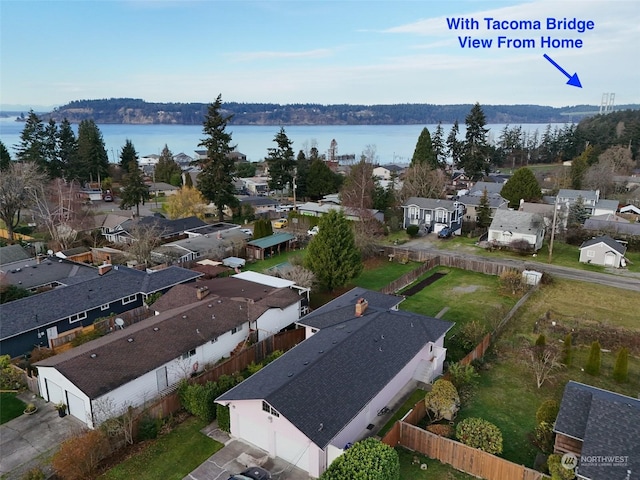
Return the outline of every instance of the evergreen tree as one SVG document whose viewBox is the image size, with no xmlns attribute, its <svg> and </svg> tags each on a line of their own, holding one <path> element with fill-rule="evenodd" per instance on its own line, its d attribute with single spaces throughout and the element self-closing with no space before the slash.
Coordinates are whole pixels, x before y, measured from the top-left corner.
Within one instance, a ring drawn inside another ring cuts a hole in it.
<svg viewBox="0 0 640 480">
<path fill-rule="evenodd" d="M 149 188 L 145 183 L 142 172 L 139 167 L 138 163 L 134 160 L 129 164 L 128 172 L 125 176 L 121 192 L 121 196 L 120 209 L 126 209 L 136 206 L 136 216 L 139 216 L 139 206 L 142 202 L 143 206 L 150 197 Z"/>
<path fill-rule="evenodd" d="M 572 362 L 573 356 L 572 341 L 572 337 L 570 333 L 565 336 L 564 340 L 562 352 L 562 363 L 567 366 L 570 366 Z"/>
<path fill-rule="evenodd" d="M 306 157 L 304 151 L 300 150 L 297 157 L 296 162 L 296 194 L 299 199 L 303 199 L 308 197 L 308 189 L 309 175 L 311 160 Z"/>
<path fill-rule="evenodd" d="M 71 178 L 80 180 L 83 183 L 89 181 L 96 181 L 100 178 L 104 178 L 108 176 L 109 170 L 109 162 L 102 134 L 96 124 L 91 118 L 87 120 L 82 120 L 78 127 L 77 154 L 74 163 L 71 168 L 73 173 Z"/>
<path fill-rule="evenodd" d="M 477 215 L 477 226 L 483 229 L 488 229 L 491 224 L 492 220 L 490 204 L 487 189 L 485 188 L 481 197 L 478 208 L 476 209 Z"/>
<path fill-rule="evenodd" d="M 138 162 L 139 157 L 137 152 L 131 140 L 126 139 L 125 146 L 121 149 L 120 158 L 120 166 L 124 171 L 128 171 L 130 168 L 131 162 Z"/>
<path fill-rule="evenodd" d="M 314 273 L 321 289 L 329 291 L 342 287 L 361 273 L 363 266 L 361 255 L 356 246 L 354 232 L 349 222 L 341 211 L 332 210 L 320 218 L 319 225 L 319 233 L 314 236 L 307 249 L 307 254 L 305 258 L 305 267 Z"/>
<path fill-rule="evenodd" d="M 578 190 L 582 189 L 583 180 L 586 173 L 589 167 L 589 159 L 593 152 L 593 148 L 590 144 L 582 154 L 572 160 L 570 172 L 572 188 Z"/>
<path fill-rule="evenodd" d="M 465 141 L 463 145 L 462 153 L 460 159 L 459 166 L 465 170 L 466 175 L 473 179 L 480 178 L 489 172 L 489 148 L 486 137 L 489 130 L 485 128 L 486 122 L 486 118 L 478 102 L 472 108 L 470 112 L 465 119 L 466 129 Z"/>
<path fill-rule="evenodd" d="M 46 172 L 46 163 L 44 151 L 45 134 L 44 127 L 42 120 L 31 109 L 25 121 L 23 129 L 20 135 L 20 142 L 17 148 L 16 156 L 19 161 L 26 162 L 34 162 L 42 172 Z"/>
<path fill-rule="evenodd" d="M 193 181 L 192 177 L 189 172 L 185 172 L 184 175 L 184 186 L 187 187 L 193 187 Z"/>
<path fill-rule="evenodd" d="M 0 141 L 0 172 L 4 172 L 8 170 L 11 164 L 11 156 L 8 150 L 2 141 Z"/>
<path fill-rule="evenodd" d="M 173 158 L 173 155 L 166 144 L 165 144 L 154 170 L 154 178 L 155 182 L 159 182 L 172 183 L 175 175 L 180 176 L 182 172 L 181 168 Z"/>
<path fill-rule="evenodd" d="M 587 374 L 595 376 L 599 375 L 601 367 L 601 347 L 599 341 L 594 341 L 591 346 L 589 356 L 586 364 L 584 370 Z"/>
<path fill-rule="evenodd" d="M 435 157 L 436 164 L 440 167 L 444 167 L 446 163 L 446 146 L 444 137 L 444 133 L 441 122 L 438 122 L 436 129 L 432 138 L 432 147 Z"/>
<path fill-rule="evenodd" d="M 231 145 L 232 137 L 226 130 L 227 125 L 233 115 L 225 116 L 221 113 L 222 101 L 220 94 L 213 103 L 209 105 L 207 114 L 203 123 L 203 132 L 207 137 L 200 142 L 199 146 L 204 146 L 207 150 L 207 159 L 201 162 L 203 169 L 198 176 L 198 188 L 206 199 L 215 205 L 218 211 L 218 221 L 224 221 L 224 211 L 225 207 L 235 208 L 239 203 L 235 193 L 234 179 L 235 171 L 235 163 L 229 155 L 236 147 Z"/>
<path fill-rule="evenodd" d="M 273 227 L 271 221 L 267 219 L 260 218 L 254 222 L 253 239 L 263 238 L 264 237 L 269 236 L 273 234 Z"/>
<path fill-rule="evenodd" d="M 274 137 L 277 147 L 268 149 L 268 155 L 266 160 L 269 170 L 269 180 L 268 185 L 271 190 L 283 190 L 288 187 L 292 189 L 293 175 L 296 163 L 292 146 L 293 142 L 287 136 L 283 127 Z"/>
<path fill-rule="evenodd" d="M 54 119 L 50 119 L 44 130 L 43 147 L 44 159 L 44 163 L 47 173 L 50 178 L 61 178 L 63 173 L 63 165 L 60 157 L 59 144 L 59 135 L 58 128 Z"/>
<path fill-rule="evenodd" d="M 503 198 L 508 199 L 510 208 L 518 208 L 521 200 L 528 202 L 539 200 L 542 198 L 541 190 L 538 182 L 532 170 L 526 167 L 523 167 L 516 170 L 512 177 L 506 183 L 503 187 L 500 194 Z"/>
<path fill-rule="evenodd" d="M 615 381 L 619 383 L 625 383 L 628 379 L 628 350 L 625 346 L 619 350 L 617 355 L 613 372 L 613 377 Z"/>
<path fill-rule="evenodd" d="M 70 180 L 74 179 L 74 176 L 70 170 L 76 161 L 78 145 L 77 144 L 77 139 L 69 121 L 65 117 L 60 124 L 57 141 L 58 141 L 58 152 L 62 174 L 63 178 Z"/>
<path fill-rule="evenodd" d="M 584 205 L 584 201 L 582 196 L 578 196 L 575 202 L 569 208 L 567 220 L 567 226 L 571 228 L 579 227 L 584 224 L 585 220 L 589 217 L 589 213 L 587 209 Z"/>
<path fill-rule="evenodd" d="M 438 167 L 438 161 L 432 143 L 431 136 L 429 130 L 425 127 L 421 132 L 418 139 L 411 162 L 411 166 L 418 163 L 430 165 L 434 169 Z"/>
<path fill-rule="evenodd" d="M 454 166 L 459 167 L 463 148 L 463 143 L 457 137 L 459 133 L 459 125 L 457 119 L 453 125 L 447 138 L 446 142 L 447 150 L 449 157 L 451 157 Z"/>
<path fill-rule="evenodd" d="M 306 187 L 308 196 L 314 200 L 320 199 L 325 195 L 337 192 L 342 182 L 342 177 L 332 171 L 322 159 L 315 159 L 310 163 L 308 178 L 313 180 L 308 182 Z"/>
</svg>

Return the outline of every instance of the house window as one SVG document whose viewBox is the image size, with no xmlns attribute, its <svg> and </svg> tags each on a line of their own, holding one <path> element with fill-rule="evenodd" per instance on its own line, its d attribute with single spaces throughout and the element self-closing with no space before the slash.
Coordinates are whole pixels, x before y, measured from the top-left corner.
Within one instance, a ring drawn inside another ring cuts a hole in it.
<svg viewBox="0 0 640 480">
<path fill-rule="evenodd" d="M 409 218 L 414 220 L 419 218 L 419 208 L 414 206 L 410 207 L 409 208 Z"/>
<path fill-rule="evenodd" d="M 237 332 L 242 330 L 242 325 L 239 325 L 239 326 L 232 328 L 231 333 L 232 334 L 238 333 Z"/>
<path fill-rule="evenodd" d="M 110 308 L 110 304 L 108 303 L 101 305 L 100 309 L 102 310 L 100 311 L 104 311 L 109 309 Z"/>
<path fill-rule="evenodd" d="M 587 253 L 587 257 L 591 258 L 595 257 L 595 251 L 593 250 L 588 250 Z"/>
<path fill-rule="evenodd" d="M 212 339 L 210 343 L 212 343 L 212 344 L 217 342 L 218 341 L 218 337 L 216 337 Z"/>
<path fill-rule="evenodd" d="M 263 401 L 262 404 L 262 410 L 269 414 L 279 417 L 279 412 L 272 407 L 265 401 Z"/>
<path fill-rule="evenodd" d="M 86 311 L 70 316 L 69 319 L 69 323 L 73 323 L 87 318 L 87 314 Z"/>
<path fill-rule="evenodd" d="M 318 331 L 318 329 L 312 328 L 311 331 L 311 333 L 317 333 Z"/>
<path fill-rule="evenodd" d="M 193 349 L 187 352 L 182 355 L 182 359 L 187 359 L 195 355 L 196 351 L 197 350 Z"/>
<path fill-rule="evenodd" d="M 122 304 L 125 305 L 132 302 L 136 301 L 137 295 L 135 294 L 123 298 L 122 300 Z"/>
</svg>

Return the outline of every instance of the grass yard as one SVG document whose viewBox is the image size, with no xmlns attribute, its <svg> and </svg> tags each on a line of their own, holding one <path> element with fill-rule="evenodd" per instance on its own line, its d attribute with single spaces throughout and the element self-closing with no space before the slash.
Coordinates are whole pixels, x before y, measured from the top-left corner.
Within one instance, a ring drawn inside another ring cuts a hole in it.
<svg viewBox="0 0 640 480">
<path fill-rule="evenodd" d="M 207 423 L 203 421 L 192 417 L 176 427 L 171 432 L 151 442 L 139 453 L 131 457 L 99 477 L 100 480 L 155 480 L 159 479 L 168 480 L 181 480 L 201 464 L 215 452 L 221 449 L 224 445 L 204 435 L 200 431 Z"/>
<path fill-rule="evenodd" d="M 398 451 L 400 462 L 400 478 L 403 480 L 475 480 L 475 477 L 466 474 L 456 470 L 450 466 L 411 451 L 400 447 L 396 448 L 397 453 Z M 427 465 L 427 469 L 423 470 L 420 465 L 424 463 Z M 414 463 L 414 457 L 417 457 L 418 463 Z"/>
<path fill-rule="evenodd" d="M 26 408 L 26 404 L 17 398 L 16 394 L 11 392 L 0 392 L 0 424 L 3 424 L 23 414 L 24 409 Z"/>
<path fill-rule="evenodd" d="M 354 279 L 352 283 L 356 286 L 372 290 L 378 290 L 405 274 L 419 267 L 422 264 L 418 262 L 409 262 L 405 264 L 397 262 L 389 262 L 387 258 L 377 257 L 365 262 L 365 269 L 358 277 Z"/>
</svg>

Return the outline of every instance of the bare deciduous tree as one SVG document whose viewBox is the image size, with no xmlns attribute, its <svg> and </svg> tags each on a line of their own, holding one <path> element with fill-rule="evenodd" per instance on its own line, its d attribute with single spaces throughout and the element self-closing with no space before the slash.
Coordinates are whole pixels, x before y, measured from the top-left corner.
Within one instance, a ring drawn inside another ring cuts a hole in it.
<svg viewBox="0 0 640 480">
<path fill-rule="evenodd" d="M 522 349 L 522 361 L 534 374 L 536 381 L 537 388 L 539 388 L 548 380 L 552 378 L 555 373 L 561 366 L 559 359 L 560 355 L 559 350 L 552 345 L 535 345 L 525 344 Z"/>
<path fill-rule="evenodd" d="M 446 181 L 446 177 L 444 173 L 441 169 L 433 169 L 428 165 L 419 163 L 408 168 L 405 174 L 402 188 L 400 192 L 400 197 L 401 203 L 411 197 L 436 198 L 442 198 L 445 191 Z"/>
<path fill-rule="evenodd" d="M 135 260 L 141 265 L 148 266 L 151 262 L 151 253 L 161 242 L 160 238 L 162 233 L 160 228 L 155 224 L 147 224 L 135 223 L 130 229 L 131 241 L 126 248 L 127 252 L 134 256 Z"/>
<path fill-rule="evenodd" d="M 33 197 L 30 193 L 31 189 L 39 188 L 39 185 L 45 181 L 44 176 L 38 171 L 37 166 L 33 163 L 25 163 L 11 162 L 7 170 L 0 175 L 0 219 L 5 223 L 10 243 L 14 243 L 14 229 L 19 225 L 21 216 L 21 211 L 31 205 Z"/>
<path fill-rule="evenodd" d="M 305 268 L 301 265 L 293 265 L 292 267 L 277 271 L 275 276 L 295 282 L 296 285 L 306 288 L 312 288 L 315 286 L 316 280 L 315 276 L 311 270 Z"/>
<path fill-rule="evenodd" d="M 584 185 L 588 188 L 600 190 L 600 193 L 603 198 L 614 192 L 615 188 L 614 176 L 622 176 L 629 175 L 634 167 L 631 151 L 627 148 L 619 146 L 612 146 L 598 156 L 598 162 L 589 167 L 586 173 L 583 181 Z"/>
<path fill-rule="evenodd" d="M 130 444 L 134 444 L 133 432 L 133 428 L 135 417 L 135 408 L 128 402 L 122 405 L 118 406 L 111 397 L 102 397 L 94 403 L 94 422 L 106 433 L 108 437 L 119 438 Z"/>
</svg>

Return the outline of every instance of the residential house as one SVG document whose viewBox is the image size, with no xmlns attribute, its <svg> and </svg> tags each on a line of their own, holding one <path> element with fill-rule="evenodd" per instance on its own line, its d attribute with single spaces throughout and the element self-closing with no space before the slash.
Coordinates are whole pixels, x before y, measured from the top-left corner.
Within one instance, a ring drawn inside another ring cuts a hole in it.
<svg viewBox="0 0 640 480">
<path fill-rule="evenodd" d="M 496 197 L 502 198 L 500 195 L 502 189 L 505 183 L 488 182 L 482 181 L 478 181 L 469 189 L 466 195 L 471 196 L 476 196 L 481 197 L 486 189 L 489 198 Z"/>
<path fill-rule="evenodd" d="M 151 166 L 155 166 L 159 162 L 160 156 L 157 154 L 151 154 L 143 156 L 142 156 L 138 159 L 138 163 L 140 167 Z"/>
<path fill-rule="evenodd" d="M 405 167 L 400 166 L 393 164 L 384 165 L 378 166 L 373 169 L 373 176 L 378 178 L 379 180 L 383 180 L 387 181 L 392 179 L 394 177 L 398 177 L 405 171 Z"/>
<path fill-rule="evenodd" d="M 104 265 L 95 270 L 98 274 L 75 276 L 57 280 L 61 285 L 51 290 L 0 305 L 0 318 L 2 318 L 2 328 L 0 332 L 0 352 L 14 357 L 29 353 L 37 346 L 50 347 L 52 340 L 78 329 L 92 324 L 98 318 L 120 313 L 142 306 L 145 299 L 157 292 L 163 292 L 176 285 L 194 280 L 202 274 L 177 267 L 170 267 L 159 271 L 145 272 L 117 266 Z M 54 266 L 45 263 L 38 266 L 38 272 Z"/>
<path fill-rule="evenodd" d="M 161 263 L 182 263 L 206 258 L 210 258 L 219 260 L 230 255 L 237 255 L 244 250 L 246 240 L 251 236 L 239 229 L 235 224 L 232 229 L 226 228 L 213 233 L 216 229 L 212 225 L 185 232 L 189 237 L 176 241 L 167 243 L 153 250 L 152 255 L 155 260 Z M 193 234 L 203 229 L 200 234 Z M 206 233 L 210 229 L 212 233 Z"/>
<path fill-rule="evenodd" d="M 542 246 L 545 233 L 545 224 L 543 218 L 537 214 L 511 210 L 497 210 L 494 216 L 488 232 L 488 241 L 494 244 L 502 246 L 510 246 L 515 242 L 524 240 L 530 245 L 533 250 L 538 251 Z"/>
<path fill-rule="evenodd" d="M 262 196 L 267 196 L 269 191 L 268 183 L 270 178 L 266 177 L 249 177 L 247 178 L 242 178 L 243 187 L 246 189 L 249 195 Z"/>
<path fill-rule="evenodd" d="M 583 225 L 583 229 L 594 233 L 595 234 L 605 234 L 614 235 L 622 238 L 627 237 L 640 236 L 640 223 L 636 222 L 631 222 L 624 218 L 613 214 L 606 214 L 588 218 Z"/>
<path fill-rule="evenodd" d="M 302 215 L 320 217 L 333 210 L 338 210 L 342 212 L 348 220 L 355 221 L 361 221 L 361 213 L 356 209 L 341 206 L 330 201 L 325 202 L 327 203 L 308 202 L 298 205 L 296 210 Z M 372 209 L 367 209 L 370 216 L 380 221 L 384 221 L 384 213 L 378 210 Z"/>
<path fill-rule="evenodd" d="M 612 200 L 600 199 L 600 190 L 582 190 L 560 189 L 554 200 L 554 203 L 565 204 L 569 207 L 573 205 L 581 198 L 584 206 L 590 216 L 595 216 L 610 213 L 615 214 L 617 211 L 619 203 L 617 200 Z"/>
<path fill-rule="evenodd" d="M 557 418 L 554 427 L 556 435 L 554 453 L 560 454 L 571 453 L 577 457 L 576 475 L 578 479 L 587 480 L 637 479 L 640 471 L 640 458 L 638 454 L 640 442 L 640 400 L 616 393 L 569 380 L 565 388 Z"/>
<path fill-rule="evenodd" d="M 10 263 L 0 266 L 3 282 L 23 288 L 31 292 L 43 291 L 59 287 L 79 279 L 86 279 L 98 277 L 99 273 L 98 269 L 88 265 L 52 256 L 39 255 L 37 257 Z"/>
<path fill-rule="evenodd" d="M 173 159 L 179 166 L 184 167 L 188 167 L 194 159 L 188 155 L 183 152 L 173 156 Z"/>
<path fill-rule="evenodd" d="M 114 243 L 130 243 L 133 241 L 132 230 L 137 227 L 144 228 L 153 228 L 157 230 L 159 239 L 164 242 L 184 236 L 186 231 L 207 225 L 208 224 L 195 216 L 172 220 L 154 216 L 149 216 L 136 219 L 128 219 L 110 230 L 108 234 L 103 234 L 108 240 Z"/>
<path fill-rule="evenodd" d="M 478 209 L 481 204 L 481 196 L 473 195 L 464 195 L 457 198 L 457 201 L 463 205 L 465 213 L 463 218 L 467 221 L 478 221 Z M 491 217 L 495 216 L 495 211 L 499 209 L 508 209 L 508 201 L 498 195 L 487 198 L 489 207 L 491 211 Z"/>
<path fill-rule="evenodd" d="M 120 236 L 124 234 L 124 229 L 122 225 L 129 220 L 131 220 L 131 216 L 126 216 L 112 213 L 107 215 L 103 220 L 100 226 L 101 232 L 107 241 L 114 243 L 125 243 L 124 241 L 120 241 Z"/>
<path fill-rule="evenodd" d="M 20 244 L 15 244 L 2 247 L 0 247 L 0 266 L 17 262 L 23 261 L 31 258 L 31 256 Z"/>
<path fill-rule="evenodd" d="M 579 262 L 584 263 L 619 268 L 624 265 L 624 256 L 626 251 L 626 247 L 609 236 L 605 235 L 587 240 L 579 247 L 580 251 Z"/>
<path fill-rule="evenodd" d="M 640 208 L 632 204 L 629 204 L 622 207 L 618 211 L 622 214 L 631 214 L 640 215 Z"/>
<path fill-rule="evenodd" d="M 261 260 L 282 252 L 288 251 L 294 247 L 296 242 L 296 237 L 292 234 L 282 232 L 284 233 L 276 233 L 271 235 L 247 242 L 246 249 L 246 255 L 248 260 Z"/>
<path fill-rule="evenodd" d="M 458 201 L 417 197 L 412 197 L 407 199 L 402 207 L 404 212 L 403 227 L 405 229 L 410 225 L 416 225 L 428 232 L 438 232 L 443 228 L 447 227 L 451 228 L 456 235 L 460 235 L 464 212 L 464 205 Z"/>
<path fill-rule="evenodd" d="M 446 321 L 388 308 L 400 300 L 396 297 L 380 302 L 382 294 L 359 289 L 347 293 L 305 318 L 303 324 L 316 330 L 314 334 L 243 382 L 219 397 L 215 402 L 230 407 L 231 435 L 264 450 L 270 457 L 279 457 L 308 472 L 311 477 L 319 477 L 349 444 L 372 434 L 371 430 L 380 410 L 390 404 L 401 390 L 413 388 L 420 382 L 430 382 L 441 373 L 446 351 L 443 346 L 445 333 L 454 325 Z"/>
<path fill-rule="evenodd" d="M 160 196 L 170 196 L 176 194 L 180 189 L 180 188 L 165 182 L 153 182 L 148 184 L 150 193 L 153 197 Z"/>
</svg>

